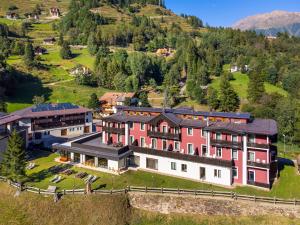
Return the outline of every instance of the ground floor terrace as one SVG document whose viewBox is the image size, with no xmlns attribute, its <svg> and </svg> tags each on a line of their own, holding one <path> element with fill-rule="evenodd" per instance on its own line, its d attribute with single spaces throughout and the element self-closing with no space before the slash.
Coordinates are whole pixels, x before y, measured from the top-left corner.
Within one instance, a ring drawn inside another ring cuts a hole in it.
<svg viewBox="0 0 300 225">
<path fill-rule="evenodd" d="M 279 159 L 280 171 L 280 178 L 275 183 L 270 191 L 255 188 L 248 186 L 238 186 L 229 188 L 224 186 L 210 184 L 203 182 L 197 182 L 192 180 L 182 179 L 178 177 L 169 176 L 142 170 L 130 170 L 119 175 L 112 173 L 103 172 L 99 170 L 93 170 L 87 167 L 80 167 L 70 164 L 65 164 L 55 161 L 56 158 L 60 157 L 60 154 L 37 150 L 31 153 L 30 162 L 35 163 L 35 167 L 27 172 L 28 179 L 26 184 L 45 189 L 53 185 L 57 186 L 59 190 L 84 188 L 85 184 L 84 180 L 76 177 L 77 174 L 82 172 L 99 177 L 92 185 L 92 189 L 117 189 L 129 186 L 167 187 L 172 188 L 198 189 L 211 190 L 227 190 L 234 191 L 241 194 L 253 195 L 272 196 L 287 198 L 300 198 L 300 191 L 299 187 L 300 183 L 300 177 L 297 172 L 297 168 L 293 164 L 291 160 L 283 159 Z M 62 180 L 58 183 L 55 184 L 51 182 L 51 179 L 60 173 L 52 169 L 58 167 L 63 170 L 67 168 L 74 171 L 74 173 L 70 175 L 62 175 Z"/>
</svg>

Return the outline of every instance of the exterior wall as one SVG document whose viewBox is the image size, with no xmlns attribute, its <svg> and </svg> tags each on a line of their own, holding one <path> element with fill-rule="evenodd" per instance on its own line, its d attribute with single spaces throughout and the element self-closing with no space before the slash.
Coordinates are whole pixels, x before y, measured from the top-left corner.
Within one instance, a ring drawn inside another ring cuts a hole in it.
<svg viewBox="0 0 300 225">
<path fill-rule="evenodd" d="M 267 163 L 268 161 L 268 152 L 265 150 L 261 150 L 252 148 L 248 148 L 248 152 L 254 152 L 255 156 L 255 161 L 258 162 L 263 162 Z"/>
<path fill-rule="evenodd" d="M 182 139 L 181 144 L 181 149 L 184 149 L 184 154 L 188 154 L 188 144 L 193 144 L 194 151 L 195 151 L 197 147 L 201 155 L 202 153 L 201 151 L 202 147 L 200 146 L 208 144 L 206 142 L 206 138 L 205 138 L 201 136 L 201 132 L 202 132 L 200 128 L 192 128 L 192 135 L 188 135 L 188 128 L 182 128 L 181 131 L 181 135 Z"/>
<path fill-rule="evenodd" d="M 138 153 L 133 154 L 140 157 L 140 168 L 144 170 L 148 170 L 152 172 L 156 172 L 168 175 L 186 178 L 191 179 L 198 181 L 203 181 L 214 184 L 230 186 L 231 184 L 231 169 L 222 167 L 205 164 L 196 163 L 187 161 L 171 159 L 172 158 L 167 158 L 156 156 L 142 154 Z M 154 170 L 146 168 L 146 158 L 157 159 L 158 161 L 158 170 Z M 206 180 L 200 180 L 200 167 L 206 167 Z M 214 169 L 221 170 L 221 178 L 214 178 Z M 181 164 L 187 164 L 187 172 L 181 172 Z M 176 162 L 176 170 L 171 170 L 171 162 Z"/>
<path fill-rule="evenodd" d="M 248 171 L 254 171 L 255 173 L 255 182 L 263 183 L 268 184 L 269 184 L 269 181 L 268 176 L 269 178 L 268 172 L 269 174 L 268 170 L 261 169 L 257 168 L 248 168 L 247 172 Z"/>
</svg>

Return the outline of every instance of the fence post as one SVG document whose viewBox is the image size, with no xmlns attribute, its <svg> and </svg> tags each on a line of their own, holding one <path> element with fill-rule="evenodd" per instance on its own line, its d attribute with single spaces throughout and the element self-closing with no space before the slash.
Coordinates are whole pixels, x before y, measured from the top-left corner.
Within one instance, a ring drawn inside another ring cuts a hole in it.
<svg viewBox="0 0 300 225">
<path fill-rule="evenodd" d="M 111 188 L 110 194 L 112 195 L 113 192 Z"/>
<path fill-rule="evenodd" d="M 294 204 L 296 207 L 296 198 L 294 198 Z"/>
<path fill-rule="evenodd" d="M 211 191 L 212 197 L 214 197 L 214 191 L 213 190 Z"/>
<path fill-rule="evenodd" d="M 39 187 L 38 192 L 40 195 L 40 189 Z"/>
<path fill-rule="evenodd" d="M 147 187 L 146 185 L 145 187 L 145 192 L 147 193 L 148 192 Z"/>
<path fill-rule="evenodd" d="M 66 194 L 66 190 L 64 188 L 63 192 L 65 196 Z"/>
<path fill-rule="evenodd" d="M 254 194 L 254 202 L 256 202 L 256 196 Z"/>
<path fill-rule="evenodd" d="M 161 193 L 163 194 L 164 193 L 163 186 L 161 189 Z"/>
<path fill-rule="evenodd" d="M 234 193 L 235 198 L 233 199 L 237 200 L 237 195 L 238 194 Z"/>
<path fill-rule="evenodd" d="M 276 204 L 276 195 L 274 198 L 274 204 Z"/>
<path fill-rule="evenodd" d="M 75 190 L 73 188 L 73 196 L 75 194 Z"/>
<path fill-rule="evenodd" d="M 131 190 L 130 186 L 128 186 L 128 192 L 132 191 Z"/>
<path fill-rule="evenodd" d="M 233 200 L 234 196 L 233 191 L 231 191 L 231 197 Z"/>
<path fill-rule="evenodd" d="M 195 197 L 197 194 L 197 190 L 195 190 L 194 193 Z"/>
<path fill-rule="evenodd" d="M 178 195 L 180 195 L 180 191 L 179 187 L 177 191 Z"/>
</svg>

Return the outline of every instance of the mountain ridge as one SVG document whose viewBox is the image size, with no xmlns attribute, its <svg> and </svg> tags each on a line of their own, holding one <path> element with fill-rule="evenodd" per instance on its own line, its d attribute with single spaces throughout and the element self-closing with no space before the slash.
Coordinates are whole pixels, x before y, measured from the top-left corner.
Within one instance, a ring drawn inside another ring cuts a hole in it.
<svg viewBox="0 0 300 225">
<path fill-rule="evenodd" d="M 259 33 L 262 33 L 266 35 L 275 35 L 279 32 L 287 32 L 291 35 L 300 36 L 300 12 L 291 12 L 279 10 L 276 10 L 269 13 L 257 14 L 258 15 L 249 16 L 245 18 L 238 21 L 231 26 L 235 29 L 246 30 L 254 30 Z"/>
</svg>

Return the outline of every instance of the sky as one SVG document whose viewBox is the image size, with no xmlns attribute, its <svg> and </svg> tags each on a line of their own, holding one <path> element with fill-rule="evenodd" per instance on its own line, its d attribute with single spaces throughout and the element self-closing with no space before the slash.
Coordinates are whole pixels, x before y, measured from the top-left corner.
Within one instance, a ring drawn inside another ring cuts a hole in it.
<svg viewBox="0 0 300 225">
<path fill-rule="evenodd" d="M 252 15 L 269 12 L 276 10 L 283 10 L 293 12 L 300 12 L 300 0 L 165 0 L 167 8 L 172 10 L 177 14 L 183 13 L 191 15 L 195 15 L 202 19 L 204 23 L 208 23 L 211 26 L 230 26 L 239 20 Z"/>
</svg>

